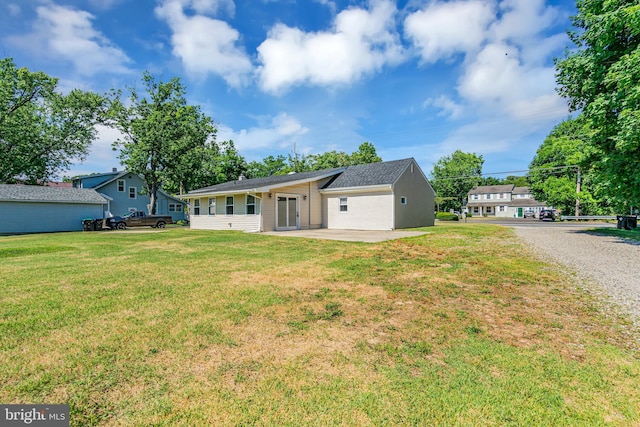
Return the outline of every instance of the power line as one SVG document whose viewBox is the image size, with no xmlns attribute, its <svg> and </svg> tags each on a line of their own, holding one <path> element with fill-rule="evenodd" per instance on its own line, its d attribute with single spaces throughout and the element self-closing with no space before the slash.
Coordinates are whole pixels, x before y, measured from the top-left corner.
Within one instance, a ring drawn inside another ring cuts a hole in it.
<svg viewBox="0 0 640 427">
<path fill-rule="evenodd" d="M 488 176 L 519 173 L 524 173 L 534 171 L 543 170 L 547 170 L 551 171 L 556 170 L 561 170 L 565 169 L 574 168 L 579 171 L 579 166 L 575 165 L 563 165 L 565 166 L 549 167 L 543 167 L 531 168 L 522 170 L 518 170 L 498 172 L 493 172 L 485 173 L 474 175 L 463 176 L 457 177 L 452 177 L 432 178 L 432 181 L 443 180 L 457 180 L 479 178 L 479 177 Z"/>
</svg>

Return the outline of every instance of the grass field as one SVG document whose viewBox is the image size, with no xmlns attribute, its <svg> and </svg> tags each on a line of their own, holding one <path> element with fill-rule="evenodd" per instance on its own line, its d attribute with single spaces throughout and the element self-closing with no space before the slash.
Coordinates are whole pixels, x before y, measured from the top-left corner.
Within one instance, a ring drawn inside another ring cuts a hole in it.
<svg viewBox="0 0 640 427">
<path fill-rule="evenodd" d="M 596 234 L 600 234 L 614 236 L 619 237 L 630 240 L 640 241 L 640 228 L 629 230 L 613 228 L 597 228 L 589 231 Z"/>
<path fill-rule="evenodd" d="M 230 232 L 209 232 L 177 229 L 149 232 L 68 233 L 0 238 L 0 403 L 68 403 L 71 407 L 71 425 L 289 425 L 483 425 L 624 426 L 640 424 L 640 364 L 637 335 L 630 334 L 630 323 L 601 309 L 601 304 L 572 284 L 571 277 L 533 258 L 508 229 L 482 224 L 450 224 L 429 228 L 424 236 L 377 244 L 296 239 Z"/>
</svg>

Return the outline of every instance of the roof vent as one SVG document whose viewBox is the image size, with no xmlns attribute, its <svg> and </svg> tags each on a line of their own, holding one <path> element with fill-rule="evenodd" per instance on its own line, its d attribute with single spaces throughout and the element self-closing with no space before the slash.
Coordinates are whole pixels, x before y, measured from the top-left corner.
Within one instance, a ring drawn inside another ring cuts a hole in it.
<svg viewBox="0 0 640 427">
<path fill-rule="evenodd" d="M 242 181 L 242 180 L 246 179 L 244 175 L 240 175 L 238 178 L 238 181 Z"/>
</svg>

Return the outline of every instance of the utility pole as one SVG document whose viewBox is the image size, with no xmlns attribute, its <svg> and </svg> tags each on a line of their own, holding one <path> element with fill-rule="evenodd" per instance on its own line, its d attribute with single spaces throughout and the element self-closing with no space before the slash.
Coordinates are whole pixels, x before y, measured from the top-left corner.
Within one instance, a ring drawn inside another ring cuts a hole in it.
<svg viewBox="0 0 640 427">
<path fill-rule="evenodd" d="M 580 202 L 579 198 L 581 189 L 581 172 L 579 167 L 577 167 L 577 178 L 576 197 L 575 212 L 575 216 L 580 216 Z"/>
</svg>

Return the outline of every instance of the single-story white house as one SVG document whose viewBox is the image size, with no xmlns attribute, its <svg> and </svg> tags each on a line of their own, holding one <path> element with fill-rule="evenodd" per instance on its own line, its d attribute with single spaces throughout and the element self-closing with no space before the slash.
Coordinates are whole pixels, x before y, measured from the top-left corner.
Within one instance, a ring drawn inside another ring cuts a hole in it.
<svg viewBox="0 0 640 427">
<path fill-rule="evenodd" d="M 82 219 L 87 218 L 102 218 L 109 201 L 92 189 L 85 189 L 16 184 L 0 184 L 0 234 L 9 234 L 72 231 L 79 231 L 83 230 Z"/>
<path fill-rule="evenodd" d="M 194 229 L 227 230 L 239 230 L 256 232 L 327 228 L 332 229 L 375 230 L 388 230 L 428 226 L 434 225 L 434 206 L 435 192 L 415 160 L 411 158 L 402 160 L 383 162 L 254 179 L 241 179 L 195 190 L 181 196 L 190 203 L 190 227 Z"/>
</svg>

